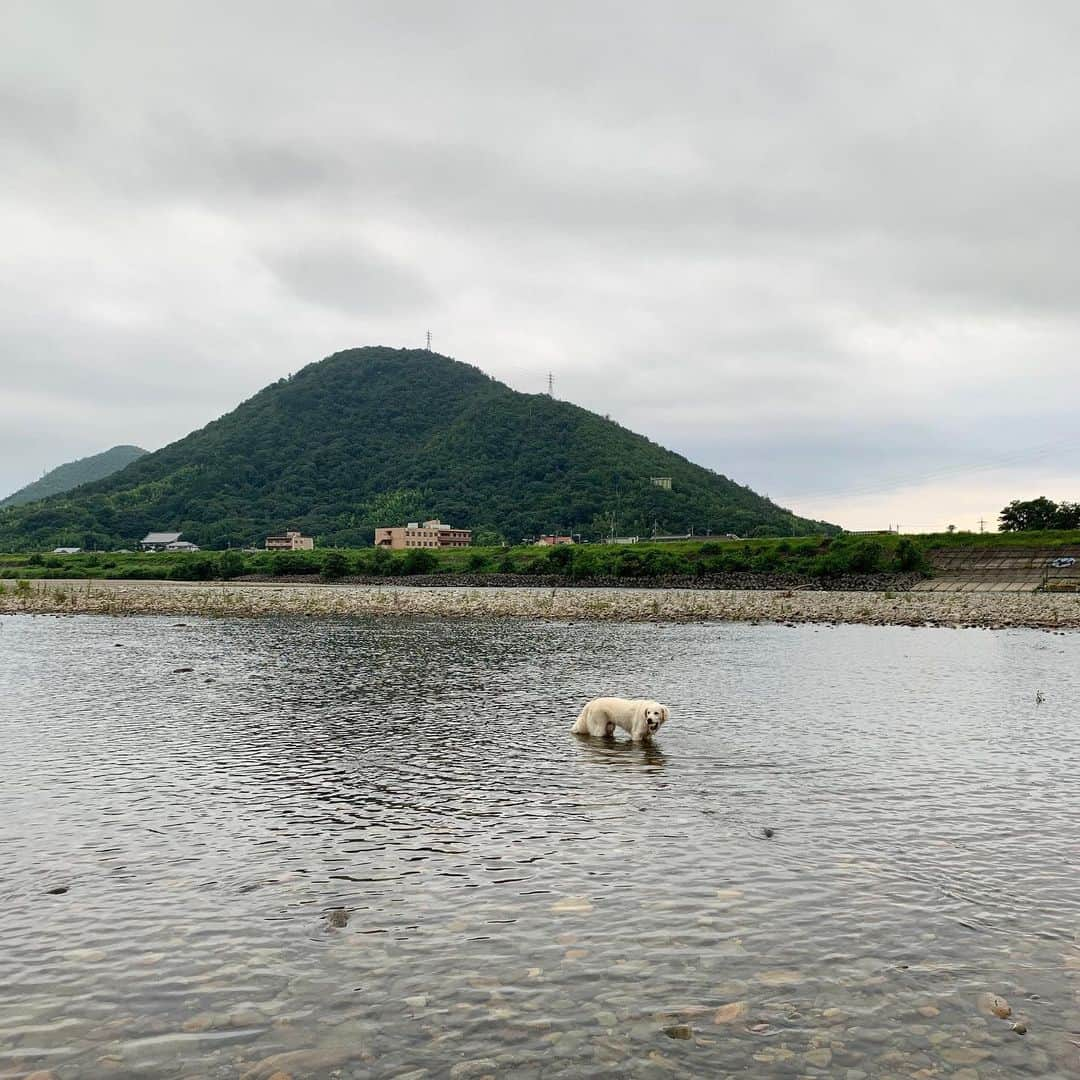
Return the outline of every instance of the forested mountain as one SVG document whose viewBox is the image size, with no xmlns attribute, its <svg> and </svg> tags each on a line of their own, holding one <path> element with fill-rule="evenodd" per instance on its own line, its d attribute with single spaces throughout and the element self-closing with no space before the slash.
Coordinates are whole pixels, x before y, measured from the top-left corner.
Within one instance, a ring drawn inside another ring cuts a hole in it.
<svg viewBox="0 0 1080 1080">
<path fill-rule="evenodd" d="M 41 478 L 0 501 L 0 507 L 20 505 L 42 499 L 51 495 L 67 492 L 83 484 L 108 477 L 148 452 L 144 449 L 131 445 L 119 445 L 101 453 L 61 465 L 49 471 Z"/>
<path fill-rule="evenodd" d="M 261 543 L 267 533 L 292 526 L 314 535 L 321 546 L 370 544 L 375 526 L 431 517 L 476 530 L 478 543 L 572 529 L 594 539 L 609 532 L 613 517 L 617 532 L 647 535 L 656 522 L 660 531 L 795 535 L 834 531 L 834 527 L 799 518 L 746 488 L 585 409 L 542 395 L 519 394 L 473 367 L 427 351 L 370 347 L 339 352 L 265 388 L 232 412 L 104 480 L 35 505 L 0 511 L 0 551 L 68 545 L 87 547 L 129 546 L 149 530 L 182 530 L 185 538 L 208 548 Z M 670 492 L 650 483 L 658 475 L 672 478 Z"/>
</svg>

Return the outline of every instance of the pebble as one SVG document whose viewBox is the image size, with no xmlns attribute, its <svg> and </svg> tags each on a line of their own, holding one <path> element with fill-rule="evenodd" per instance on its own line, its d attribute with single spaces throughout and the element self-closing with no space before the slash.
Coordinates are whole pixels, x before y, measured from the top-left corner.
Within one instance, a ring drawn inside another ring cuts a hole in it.
<svg viewBox="0 0 1080 1080">
<path fill-rule="evenodd" d="M 333 908 L 326 915 L 326 921 L 330 927 L 341 928 L 347 926 L 349 921 L 349 916 L 348 911 L 344 908 Z"/>
<path fill-rule="evenodd" d="M 585 897 L 568 897 L 553 903 L 550 907 L 550 911 L 557 914 L 588 914 L 594 910 L 594 905 Z"/>
<path fill-rule="evenodd" d="M 694 1032 L 689 1024 L 676 1024 L 663 1027 L 663 1031 L 670 1039 L 686 1040 L 690 1039 Z"/>
<path fill-rule="evenodd" d="M 747 1001 L 737 1001 L 723 1005 L 715 1011 L 713 1019 L 714 1024 L 723 1025 L 736 1022 L 742 1019 L 747 1015 L 749 1008 Z"/>
<path fill-rule="evenodd" d="M 1028 1030 L 1027 1024 L 1022 1021 L 1017 1021 L 1012 1024 L 1012 1031 L 1020 1035 L 1025 1035 Z"/>
<path fill-rule="evenodd" d="M 497 1074 L 498 1066 L 494 1059 L 475 1059 L 456 1063 L 449 1071 L 450 1080 L 464 1080 L 489 1074 Z"/>
<path fill-rule="evenodd" d="M 984 993 L 979 996 L 977 1003 L 979 1011 L 989 1016 L 994 1016 L 1001 1019 L 1006 1019 L 1011 1015 L 1012 1011 L 1011 1007 L 1005 999 L 993 993 Z"/>
<path fill-rule="evenodd" d="M 1074 595 L 1063 594 L 908 592 L 900 606 L 883 591 L 802 590 L 789 599 L 776 589 L 727 590 L 620 588 L 555 588 L 550 591 L 507 587 L 458 588 L 357 584 L 328 589 L 303 584 L 243 585 L 194 587 L 191 583 L 99 580 L 85 583 L 61 600 L 50 586 L 37 587 L 27 599 L 8 592 L 0 596 L 0 613 L 160 614 L 259 617 L 282 614 L 322 615 L 420 615 L 492 618 L 513 617 L 631 621 L 699 621 L 787 622 L 794 618 L 810 623 L 1004 628 L 1018 626 L 1052 629 L 1080 627 L 1080 612 Z"/>
</svg>

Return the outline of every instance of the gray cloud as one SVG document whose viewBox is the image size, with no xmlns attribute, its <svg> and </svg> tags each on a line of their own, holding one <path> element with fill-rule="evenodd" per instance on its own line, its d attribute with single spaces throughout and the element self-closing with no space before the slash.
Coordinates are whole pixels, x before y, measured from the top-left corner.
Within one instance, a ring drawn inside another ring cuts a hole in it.
<svg viewBox="0 0 1080 1080">
<path fill-rule="evenodd" d="M 557 393 L 625 423 L 794 507 L 859 525 L 897 505 L 896 518 L 944 515 L 959 491 L 926 481 L 873 498 L 897 477 L 926 478 L 940 461 L 987 462 L 996 452 L 1069 442 L 1078 393 L 1070 374 L 1078 342 L 1075 192 L 1080 175 L 1073 111 L 1080 84 L 1074 57 L 1080 14 L 1073 5 L 993 2 L 881 6 L 839 1 L 826 4 L 613 4 L 435 3 L 7 4 L 0 72 L 0 374 L 0 492 L 16 488 L 49 464 L 127 441 L 159 446 L 225 411 L 263 384 L 336 349 L 359 343 L 418 344 L 429 327 L 439 348 L 533 392 L 555 371 Z M 968 474 L 988 513 L 1046 480 L 1080 489 L 1080 472 L 1030 455 L 1014 468 Z"/>
</svg>

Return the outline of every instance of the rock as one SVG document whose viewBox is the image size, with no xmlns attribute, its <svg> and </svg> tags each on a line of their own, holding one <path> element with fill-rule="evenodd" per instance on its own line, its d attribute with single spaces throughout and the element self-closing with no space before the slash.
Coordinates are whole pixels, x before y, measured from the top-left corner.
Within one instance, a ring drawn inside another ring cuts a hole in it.
<svg viewBox="0 0 1080 1080">
<path fill-rule="evenodd" d="M 1004 1019 L 1009 1017 L 1013 1011 L 1005 999 L 992 993 L 984 993 L 979 995 L 977 1002 L 978 1010 L 986 1015 Z"/>
<path fill-rule="evenodd" d="M 241 1074 L 240 1080 L 271 1080 L 279 1074 L 305 1077 L 318 1075 L 340 1067 L 350 1060 L 362 1056 L 359 1047 L 352 1049 L 337 1048 L 298 1050 L 279 1053 L 269 1056 Z"/>
<path fill-rule="evenodd" d="M 770 827 L 763 827 L 762 830 L 762 834 L 764 838 L 772 838 L 775 834 L 775 830 Z"/>
<path fill-rule="evenodd" d="M 594 905 L 585 897 L 568 897 L 551 904 L 549 911 L 558 914 L 590 914 L 594 909 Z"/>
<path fill-rule="evenodd" d="M 810 1050 L 803 1055 L 803 1060 L 810 1065 L 819 1068 L 828 1068 L 832 1060 L 832 1050 L 826 1047 Z"/>
<path fill-rule="evenodd" d="M 733 1023 L 743 1019 L 748 1013 L 748 1003 L 744 1001 L 737 1001 L 720 1006 L 714 1014 L 713 1019 L 714 1024 L 721 1025 Z"/>
<path fill-rule="evenodd" d="M 340 928 L 347 926 L 349 921 L 349 916 L 348 911 L 344 908 L 338 908 L 330 909 L 326 915 L 327 924 L 331 927 Z"/>
<path fill-rule="evenodd" d="M 464 1080 L 468 1078 L 478 1077 L 489 1074 L 498 1074 L 498 1065 L 494 1059 L 475 1059 L 474 1060 L 459 1062 L 450 1068 L 449 1075 L 452 1080 Z"/>
<path fill-rule="evenodd" d="M 937 1007 L 928 1004 L 919 1007 L 917 1011 L 922 1017 L 933 1018 L 940 1015 L 940 1011 Z"/>
<path fill-rule="evenodd" d="M 582 959 L 588 955 L 587 950 L 581 949 L 568 949 L 564 955 L 564 961 L 576 961 Z"/>
<path fill-rule="evenodd" d="M 63 895 L 69 891 L 69 886 L 58 886 L 46 890 L 48 895 Z"/>
<path fill-rule="evenodd" d="M 57 1074 L 51 1070 L 37 1070 L 24 1075 L 23 1080 L 58 1080 Z"/>
<path fill-rule="evenodd" d="M 760 973 L 757 977 L 758 981 L 767 986 L 779 987 L 794 986 L 799 984 L 804 980 L 799 972 L 792 970 L 775 970 Z"/>
<path fill-rule="evenodd" d="M 404 1002 L 411 1007 L 416 1008 L 422 1008 L 426 1006 L 428 999 L 426 994 L 419 994 L 404 998 Z"/>
<path fill-rule="evenodd" d="M 940 1056 L 949 1064 L 961 1066 L 972 1066 L 978 1064 L 990 1056 L 990 1051 L 977 1049 L 973 1047 L 959 1046 L 955 1047 L 948 1047 L 940 1051 Z"/>
<path fill-rule="evenodd" d="M 596 1014 L 595 1019 L 600 1026 L 608 1028 L 615 1027 L 618 1023 L 617 1017 L 613 1012 L 605 1010 Z"/>
<path fill-rule="evenodd" d="M 189 667 L 179 667 L 181 668 L 173 669 L 172 673 L 176 674 L 193 672 L 195 668 Z"/>
<path fill-rule="evenodd" d="M 1028 1030 L 1026 1023 L 1022 1021 L 1017 1021 L 1012 1024 L 1011 1030 L 1020 1035 L 1025 1035 Z"/>
<path fill-rule="evenodd" d="M 687 1040 L 691 1038 L 693 1033 L 691 1026 L 687 1024 L 674 1024 L 663 1028 L 663 1032 L 671 1039 Z"/>
</svg>

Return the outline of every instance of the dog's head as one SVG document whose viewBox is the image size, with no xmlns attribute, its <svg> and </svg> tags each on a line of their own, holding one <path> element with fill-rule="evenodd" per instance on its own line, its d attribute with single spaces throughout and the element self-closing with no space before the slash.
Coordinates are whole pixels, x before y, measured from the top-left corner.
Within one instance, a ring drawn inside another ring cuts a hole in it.
<svg viewBox="0 0 1080 1080">
<path fill-rule="evenodd" d="M 668 708 L 653 700 L 646 700 L 641 703 L 641 719 L 650 736 L 656 734 L 661 726 L 667 721 L 669 713 Z"/>
</svg>

